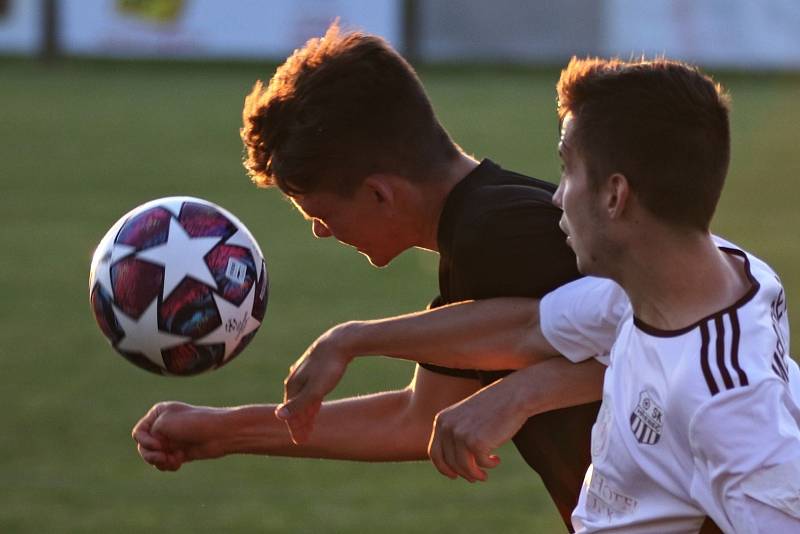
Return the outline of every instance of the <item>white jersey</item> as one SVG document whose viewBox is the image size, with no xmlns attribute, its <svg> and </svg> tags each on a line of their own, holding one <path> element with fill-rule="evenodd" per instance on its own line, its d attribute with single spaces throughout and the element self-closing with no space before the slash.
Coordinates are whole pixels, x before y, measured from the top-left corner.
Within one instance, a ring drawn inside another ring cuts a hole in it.
<svg viewBox="0 0 800 534">
<path fill-rule="evenodd" d="M 719 239 L 720 250 L 741 259 L 751 281 L 751 290 L 735 304 L 678 331 L 663 331 L 637 320 L 621 287 L 608 280 L 586 277 L 556 290 L 542 299 L 540 313 L 541 329 L 550 343 L 574 362 L 611 353 L 605 377 L 602 406 L 592 432 L 592 460 L 572 521 L 577 532 L 696 533 L 708 514 L 724 532 L 800 532 L 800 369 L 789 356 L 789 335 L 786 300 L 778 277 L 765 263 Z"/>
</svg>

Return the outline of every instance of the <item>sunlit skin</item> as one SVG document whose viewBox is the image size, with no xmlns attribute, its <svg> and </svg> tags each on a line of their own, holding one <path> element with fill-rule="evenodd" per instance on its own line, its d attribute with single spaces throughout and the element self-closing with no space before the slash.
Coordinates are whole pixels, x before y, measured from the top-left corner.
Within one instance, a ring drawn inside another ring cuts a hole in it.
<svg viewBox="0 0 800 534">
<path fill-rule="evenodd" d="M 403 177 L 389 174 L 377 174 L 366 177 L 351 195 L 344 195 L 327 191 L 319 191 L 289 197 L 298 210 L 312 224 L 312 233 L 318 238 L 334 237 L 340 242 L 351 246 L 367 257 L 371 264 L 377 267 L 384 267 L 405 250 L 414 247 L 432 251 L 438 251 L 437 232 L 440 213 L 447 195 L 454 185 L 478 165 L 477 161 L 465 154 L 460 154 L 457 160 L 451 163 L 444 173 L 429 183 L 421 182 L 415 183 Z"/>
<path fill-rule="evenodd" d="M 559 226 L 567 236 L 566 241 L 576 254 L 578 267 L 580 273 L 598 275 L 596 249 L 590 246 L 595 236 L 602 233 L 604 222 L 599 215 L 595 205 L 598 201 L 598 195 L 591 188 L 585 162 L 580 158 L 574 145 L 575 120 L 569 114 L 565 119 L 558 151 L 563 165 L 559 185 L 553 197 L 553 203 L 563 211 Z"/>
<path fill-rule="evenodd" d="M 313 235 L 318 238 L 335 237 L 339 242 L 349 245 L 368 258 L 371 264 L 377 267 L 385 266 L 404 250 L 415 245 L 414 239 L 400 229 L 393 227 L 393 218 L 386 213 L 385 200 L 378 198 L 369 198 L 370 192 L 363 186 L 350 197 L 345 197 L 331 192 L 318 192 L 290 197 L 291 201 L 306 220 L 310 221 Z"/>
</svg>

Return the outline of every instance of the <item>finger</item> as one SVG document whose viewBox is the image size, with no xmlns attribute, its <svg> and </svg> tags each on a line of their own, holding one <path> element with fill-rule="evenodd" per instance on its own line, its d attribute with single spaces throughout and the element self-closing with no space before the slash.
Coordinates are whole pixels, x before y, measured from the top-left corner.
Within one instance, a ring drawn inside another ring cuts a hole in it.
<svg viewBox="0 0 800 534">
<path fill-rule="evenodd" d="M 478 467 L 478 463 L 471 451 L 465 449 L 463 450 L 457 450 L 456 452 L 458 456 L 458 465 L 469 478 L 469 482 L 485 482 L 489 477 L 484 470 Z"/>
<path fill-rule="evenodd" d="M 441 444 L 441 441 L 436 432 L 434 434 L 429 445 L 428 452 L 429 457 L 437 470 L 443 475 L 451 479 L 456 479 L 458 475 L 451 469 L 444 460 L 443 452 Z"/>
<path fill-rule="evenodd" d="M 472 451 L 465 443 L 463 439 L 456 439 L 453 441 L 452 452 L 455 470 L 466 480 L 470 482 L 480 481 L 484 481 L 487 477 L 486 473 L 477 466 L 476 460 Z"/>
<path fill-rule="evenodd" d="M 321 398 L 318 398 L 307 389 L 296 389 L 287 385 L 284 401 L 276 410 L 276 416 L 281 419 L 285 420 L 295 418 L 304 418 L 311 408 L 312 410 L 314 404 L 321 402 Z"/>
<path fill-rule="evenodd" d="M 501 462 L 499 456 L 486 452 L 484 453 L 479 453 L 475 454 L 475 459 L 478 466 L 484 468 L 488 469 L 496 467 Z"/>
<path fill-rule="evenodd" d="M 442 437 L 442 446 L 443 460 L 450 470 L 451 470 L 469 482 L 473 482 L 470 476 L 460 467 L 455 445 L 455 441 L 451 432 L 445 432 Z"/>
<path fill-rule="evenodd" d="M 293 366 L 291 369 L 289 374 L 284 381 L 284 401 L 292 398 L 298 395 L 302 390 L 307 382 L 307 378 L 300 371 L 301 368 Z"/>
<path fill-rule="evenodd" d="M 136 424 L 132 430 L 132 437 L 136 440 L 136 434 L 142 432 L 149 432 L 152 424 L 158 414 L 158 407 L 154 405 Z"/>
<path fill-rule="evenodd" d="M 177 471 L 183 464 L 185 460 L 185 457 L 182 451 L 176 451 L 178 452 L 167 454 L 166 463 L 162 465 L 159 469 L 167 471 Z"/>
<path fill-rule="evenodd" d="M 136 442 L 141 446 L 147 449 L 156 450 L 165 449 L 165 445 L 162 441 L 151 434 L 144 430 L 140 429 L 134 433 L 133 437 Z"/>
<path fill-rule="evenodd" d="M 314 419 L 320 408 L 321 404 L 321 399 L 316 400 L 308 399 L 292 399 L 277 406 L 275 412 L 276 417 L 289 423 L 293 426 L 301 426 Z"/>
<path fill-rule="evenodd" d="M 137 449 L 141 458 L 147 463 L 155 466 L 164 465 L 167 463 L 167 453 L 163 451 L 159 450 L 153 450 L 145 448 L 140 445 Z"/>
<path fill-rule="evenodd" d="M 159 450 L 150 450 L 139 446 L 139 453 L 144 461 L 162 471 L 175 471 L 179 469 L 185 461 L 184 452 L 170 453 Z"/>
</svg>

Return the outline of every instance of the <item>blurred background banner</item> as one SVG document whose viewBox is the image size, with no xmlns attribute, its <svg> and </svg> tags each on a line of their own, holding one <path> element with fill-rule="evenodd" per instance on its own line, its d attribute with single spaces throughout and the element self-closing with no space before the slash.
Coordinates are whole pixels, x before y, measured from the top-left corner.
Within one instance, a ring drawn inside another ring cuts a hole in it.
<svg viewBox="0 0 800 534">
<path fill-rule="evenodd" d="M 0 52 L 8 54 L 35 54 L 39 52 L 42 42 L 42 0 L 36 0 L 19 1 L 13 0 L 0 0 Z"/>
<path fill-rule="evenodd" d="M 227 0 L 223 2 L 216 0 L 61 0 L 61 44 L 63 52 L 70 55 L 129 57 L 200 58 L 282 58 L 311 37 L 322 34 L 331 21 L 340 16 L 343 24 L 381 35 L 391 41 L 396 41 L 398 32 L 398 0 Z"/>
<path fill-rule="evenodd" d="M 497 62 L 531 64 L 560 64 L 573 55 L 629 56 L 661 54 L 711 67 L 795 70 L 800 68 L 800 1 L 791 0 L 597 0 L 526 1 L 522 0 L 297 0 L 21 0 L 0 0 L 0 54 L 37 54 L 49 45 L 52 53 L 74 56 L 166 58 L 203 58 L 281 59 L 310 37 L 320 35 L 331 21 L 338 17 L 346 28 L 357 28 L 383 36 L 413 60 L 428 62 Z"/>
<path fill-rule="evenodd" d="M 606 0 L 606 25 L 603 55 L 619 55 L 626 58 L 630 53 L 651 55 L 663 53 L 670 57 L 683 59 L 698 64 L 722 67 L 796 69 L 800 66 L 800 3 L 796 0 L 660 0 L 643 2 L 636 0 Z"/>
</svg>

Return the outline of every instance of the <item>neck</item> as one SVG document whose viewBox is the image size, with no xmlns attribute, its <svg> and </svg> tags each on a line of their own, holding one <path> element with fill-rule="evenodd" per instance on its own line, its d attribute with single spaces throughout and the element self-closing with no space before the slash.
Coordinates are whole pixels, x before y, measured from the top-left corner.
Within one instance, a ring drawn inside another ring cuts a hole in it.
<svg viewBox="0 0 800 534">
<path fill-rule="evenodd" d="M 430 184 L 420 189 L 420 201 L 417 205 L 419 209 L 416 215 L 419 225 L 418 238 L 415 243 L 416 247 L 438 252 L 438 234 L 439 222 L 444 205 L 450 193 L 455 186 L 479 165 L 478 161 L 463 153 L 459 153 L 458 157 L 454 163 L 448 166 L 444 173 Z"/>
<path fill-rule="evenodd" d="M 677 233 L 663 229 L 641 233 L 638 242 L 627 248 L 624 261 L 619 262 L 620 270 L 614 277 L 625 290 L 631 300 L 634 312 L 639 319 L 656 328 L 667 330 L 675 330 L 685 327 L 734 303 L 749 289 L 750 283 L 745 275 L 742 262 L 718 249 L 709 233 Z"/>
</svg>

